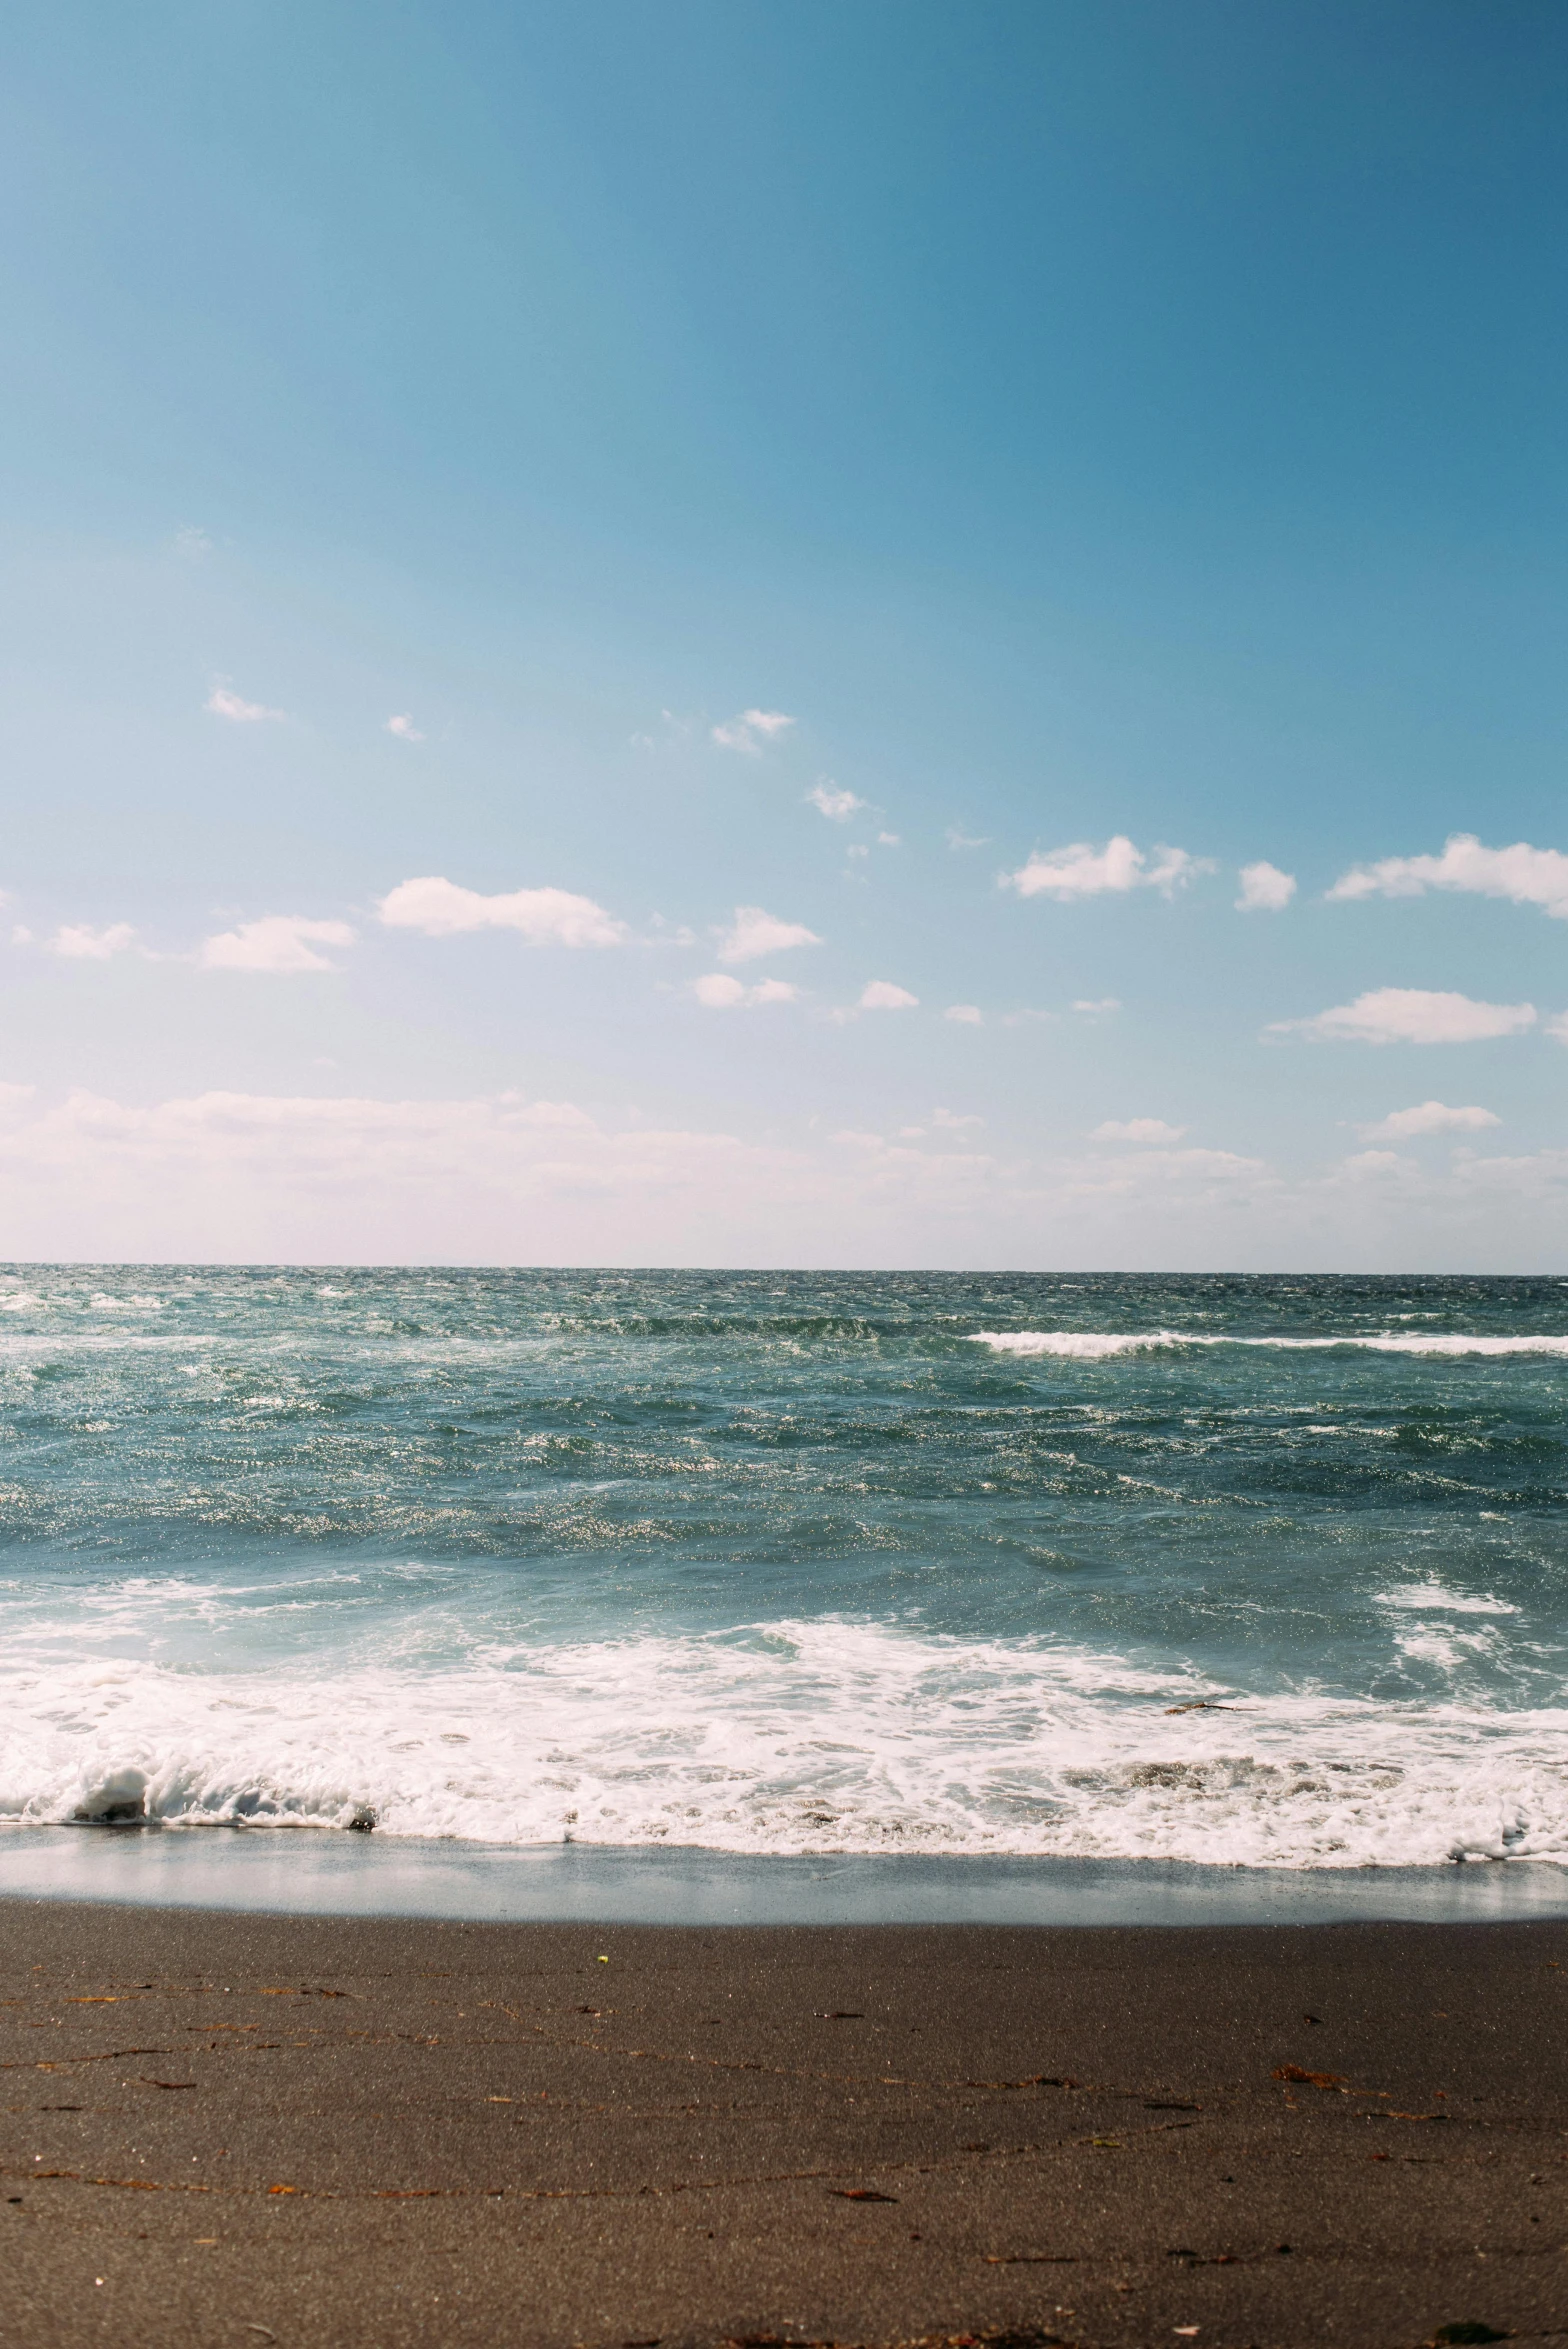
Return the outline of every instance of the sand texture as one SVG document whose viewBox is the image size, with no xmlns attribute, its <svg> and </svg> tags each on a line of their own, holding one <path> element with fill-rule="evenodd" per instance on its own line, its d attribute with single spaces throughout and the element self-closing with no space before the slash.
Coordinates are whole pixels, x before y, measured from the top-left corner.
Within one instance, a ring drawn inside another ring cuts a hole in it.
<svg viewBox="0 0 1568 2349">
<path fill-rule="evenodd" d="M 1249 1929 L 618 1928 L 257 1917 L 19 1901 L 0 1903 L 0 2342 L 28 2349 L 80 2344 L 387 2349 L 439 2344 L 668 2345 L 777 2340 L 874 2344 L 962 2336 L 1229 2349 L 1418 2344 L 1466 2322 L 1526 2340 L 1568 2329 L 1568 1924 Z"/>
</svg>

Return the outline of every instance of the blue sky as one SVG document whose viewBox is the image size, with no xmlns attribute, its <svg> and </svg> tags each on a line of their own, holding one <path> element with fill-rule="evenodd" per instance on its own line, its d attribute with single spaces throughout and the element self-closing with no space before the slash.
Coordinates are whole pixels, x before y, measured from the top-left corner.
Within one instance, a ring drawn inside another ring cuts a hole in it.
<svg viewBox="0 0 1568 2349">
<path fill-rule="evenodd" d="M 1568 25 L 1549 5 L 694 5 L 60 5 L 0 26 L 4 779 L 0 1185 L 11 1256 L 1565 1270 L 1565 681 L 1564 286 Z"/>
</svg>

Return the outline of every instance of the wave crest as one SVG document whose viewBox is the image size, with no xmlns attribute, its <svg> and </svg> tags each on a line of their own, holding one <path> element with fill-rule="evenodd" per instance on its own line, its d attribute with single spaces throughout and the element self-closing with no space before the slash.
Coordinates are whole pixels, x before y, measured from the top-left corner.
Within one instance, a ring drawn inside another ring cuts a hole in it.
<svg viewBox="0 0 1568 2349">
<path fill-rule="evenodd" d="M 1406 1333 L 1348 1334 L 1323 1337 L 1194 1333 L 1162 1329 L 1142 1332 L 1025 1331 L 972 1333 L 967 1342 L 986 1345 L 999 1354 L 1097 1360 L 1137 1351 L 1169 1349 L 1230 1347 L 1299 1351 L 1360 1350 L 1411 1356 L 1480 1356 L 1545 1355 L 1568 1356 L 1568 1334 L 1489 1335 L 1477 1333 Z"/>
<path fill-rule="evenodd" d="M 1079 1647 L 941 1638 L 829 1618 L 703 1637 L 659 1637 L 477 1654 L 467 1665 L 432 1674 L 389 1663 L 292 1676 L 174 1672 L 149 1662 L 59 1666 L 0 1679 L 0 1817 L 17 1823 L 140 1817 L 170 1825 L 355 1827 L 374 1817 L 384 1833 L 522 1845 L 567 1840 L 622 1846 L 664 1843 L 747 1853 L 931 1853 L 1162 1859 L 1289 1868 L 1432 1864 L 1463 1858 L 1568 1860 L 1568 1710 L 1498 1712 L 1456 1701 L 1387 1703 L 1302 1692 L 1245 1698 Z"/>
</svg>

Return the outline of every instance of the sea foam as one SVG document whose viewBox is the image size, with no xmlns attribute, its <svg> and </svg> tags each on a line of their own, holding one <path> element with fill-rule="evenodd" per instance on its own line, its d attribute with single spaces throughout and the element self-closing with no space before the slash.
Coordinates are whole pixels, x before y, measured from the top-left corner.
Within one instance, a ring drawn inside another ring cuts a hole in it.
<svg viewBox="0 0 1568 2349">
<path fill-rule="evenodd" d="M 174 1671 L 148 1661 L 59 1665 L 0 1677 L 0 1819 L 350 1828 L 501 1843 L 681 1844 L 748 1853 L 912 1852 L 1152 1858 L 1298 1868 L 1522 1858 L 1568 1860 L 1568 1708 L 1502 1714 L 1463 1703 L 1385 1703 L 1303 1691 L 1254 1697 L 1080 1647 L 939 1638 L 872 1624 L 816 1619 L 698 1637 L 647 1637 L 475 1654 L 465 1665 L 413 1670 L 390 1661 L 281 1675 Z"/>
<path fill-rule="evenodd" d="M 18 1267 L 0 1341 L 0 1818 L 343 1828 L 494 1843 L 682 1844 L 746 1854 L 922 1852 L 1241 1862 L 1291 1868 L 1568 1856 L 1567 1646 L 1560 1595 L 1568 1572 L 1568 1288 L 1562 1282 L 895 1275 L 275 1270 Z"/>
<path fill-rule="evenodd" d="M 1353 1333 L 1323 1337 L 1194 1333 L 1162 1329 L 1142 1332 L 1025 1331 L 972 1333 L 970 1340 L 1004 1354 L 1097 1360 L 1145 1350 L 1228 1347 L 1300 1351 L 1360 1350 L 1414 1357 L 1540 1355 L 1568 1356 L 1568 1335 L 1498 1335 L 1459 1333 Z"/>
</svg>

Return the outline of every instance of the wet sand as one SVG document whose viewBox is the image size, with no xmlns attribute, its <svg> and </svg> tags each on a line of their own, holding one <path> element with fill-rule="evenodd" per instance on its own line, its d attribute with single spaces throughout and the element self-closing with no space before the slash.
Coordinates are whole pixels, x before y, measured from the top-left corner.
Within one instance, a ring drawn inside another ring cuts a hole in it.
<svg viewBox="0 0 1568 2349">
<path fill-rule="evenodd" d="M 285 2345 L 697 2344 L 776 2340 L 877 2344 L 941 2338 L 1273 2349 L 1328 2342 L 1402 2349 L 1466 2323 L 1525 2340 L 1568 2330 L 1568 1923 L 1142 1928 L 560 1926 L 258 1916 L 0 1900 L 0 2341 L 11 2347 Z"/>
</svg>

